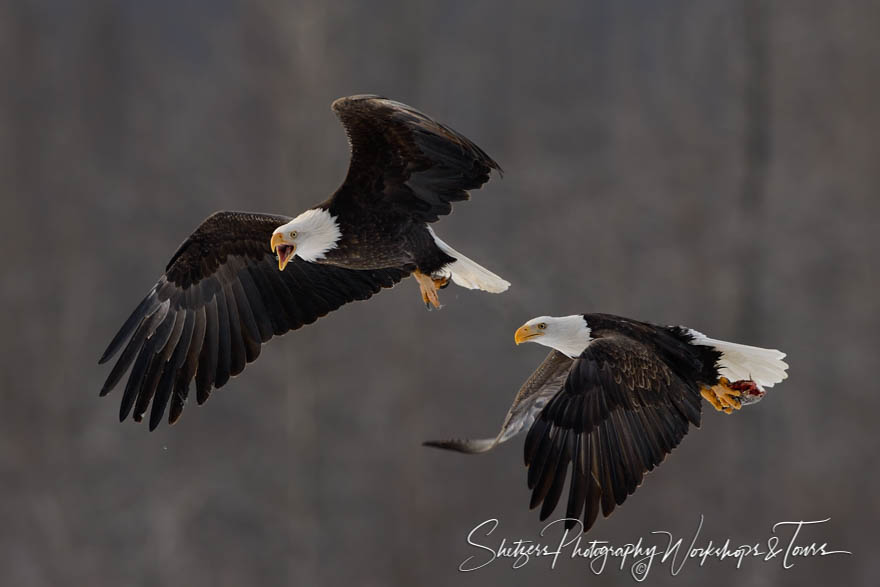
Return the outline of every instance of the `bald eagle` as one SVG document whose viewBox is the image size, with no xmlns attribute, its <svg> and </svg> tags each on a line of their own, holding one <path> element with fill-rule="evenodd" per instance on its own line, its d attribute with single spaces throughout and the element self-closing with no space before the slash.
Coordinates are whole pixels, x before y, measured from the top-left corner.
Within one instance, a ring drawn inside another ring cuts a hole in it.
<svg viewBox="0 0 880 587">
<path fill-rule="evenodd" d="M 484 453 L 528 428 L 524 451 L 528 486 L 531 491 L 530 509 L 541 505 L 540 520 L 546 520 L 557 506 L 571 465 L 565 527 L 571 529 L 581 518 L 584 533 L 592 527 L 600 509 L 606 518 L 641 484 L 644 475 L 655 467 L 679 444 L 691 425 L 699 428 L 703 398 L 717 410 L 728 414 L 762 398 L 766 389 L 787 378 L 783 352 L 712 339 L 694 330 L 678 326 L 660 326 L 608 314 L 589 314 L 560 317 L 543 316 L 529 321 L 515 332 L 515 343 L 535 342 L 553 349 L 518 392 L 497 436 L 491 439 L 427 441 L 425 445 L 467 453 Z"/>
<path fill-rule="evenodd" d="M 343 184 L 330 198 L 295 217 L 226 211 L 212 214 L 178 247 L 163 275 L 120 328 L 99 361 L 103 364 L 122 350 L 100 393 L 108 394 L 131 368 L 120 406 L 120 420 L 124 420 L 134 407 L 134 419 L 140 422 L 152 400 L 149 428 L 156 429 L 170 401 L 169 424 L 181 416 L 191 382 L 195 378 L 198 404 L 259 356 L 261 345 L 271 338 L 310 323 L 349 302 L 363 300 L 411 275 L 416 278 L 425 304 L 439 308 L 438 290 L 452 282 L 466 288 L 498 293 L 508 289 L 509 283 L 451 248 L 428 225 L 452 211 L 452 202 L 468 199 L 468 190 L 480 188 L 500 166 L 469 139 L 411 107 L 379 96 L 361 95 L 337 99 L 331 106 L 346 130 L 351 148 L 350 166 Z"/>
</svg>

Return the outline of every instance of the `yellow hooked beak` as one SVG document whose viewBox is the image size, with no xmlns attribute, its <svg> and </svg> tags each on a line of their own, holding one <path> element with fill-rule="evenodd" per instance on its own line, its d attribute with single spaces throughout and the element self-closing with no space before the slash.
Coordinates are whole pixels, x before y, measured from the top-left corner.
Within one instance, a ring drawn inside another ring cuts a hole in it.
<svg viewBox="0 0 880 587">
<path fill-rule="evenodd" d="M 537 337 L 541 336 L 545 333 L 536 327 L 538 326 L 523 325 L 515 331 L 515 342 L 517 345 Z"/>
<path fill-rule="evenodd" d="M 284 241 L 284 234 L 279 232 L 272 235 L 270 243 L 272 252 L 276 252 L 278 260 L 279 271 L 283 271 L 286 266 L 293 256 L 296 248 L 295 244 L 289 244 Z"/>
</svg>

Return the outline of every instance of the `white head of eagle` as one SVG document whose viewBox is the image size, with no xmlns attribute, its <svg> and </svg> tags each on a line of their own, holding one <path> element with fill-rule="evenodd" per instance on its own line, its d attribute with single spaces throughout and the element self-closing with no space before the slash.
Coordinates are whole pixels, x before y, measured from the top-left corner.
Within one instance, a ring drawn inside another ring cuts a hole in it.
<svg viewBox="0 0 880 587">
<path fill-rule="evenodd" d="M 572 315 L 563 317 L 542 316 L 530 320 L 516 331 L 515 336 L 516 345 L 525 342 L 535 342 L 555 349 L 572 358 L 579 356 L 584 351 L 591 340 L 591 331 L 583 315 Z"/>
<path fill-rule="evenodd" d="M 335 217 L 325 210 L 320 208 L 315 208 L 304 212 L 289 222 L 275 229 L 271 238 L 271 249 L 278 255 L 279 269 L 282 270 L 294 255 L 306 261 L 314 262 L 323 258 L 327 252 L 337 247 L 341 232 Z"/>
</svg>

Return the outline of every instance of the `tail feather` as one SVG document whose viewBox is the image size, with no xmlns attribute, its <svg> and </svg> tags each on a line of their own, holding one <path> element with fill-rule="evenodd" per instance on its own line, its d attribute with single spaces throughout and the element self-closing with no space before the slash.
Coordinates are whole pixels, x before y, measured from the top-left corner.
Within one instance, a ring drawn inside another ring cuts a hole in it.
<svg viewBox="0 0 880 587">
<path fill-rule="evenodd" d="M 719 375 L 727 378 L 732 381 L 745 380 L 753 380 L 761 389 L 771 387 L 787 378 L 787 372 L 788 364 L 782 360 L 786 357 L 785 353 L 775 349 L 768 349 L 713 339 L 691 329 L 693 337 L 692 344 L 710 346 L 722 353 L 719 362 Z"/>
<path fill-rule="evenodd" d="M 458 252 L 444 242 L 428 226 L 428 228 L 438 247 L 447 254 L 456 258 L 456 261 L 444 268 L 442 274 L 451 277 L 452 281 L 462 287 L 469 289 L 477 289 L 492 293 L 501 293 L 508 289 L 511 284 L 507 281 Z"/>
</svg>

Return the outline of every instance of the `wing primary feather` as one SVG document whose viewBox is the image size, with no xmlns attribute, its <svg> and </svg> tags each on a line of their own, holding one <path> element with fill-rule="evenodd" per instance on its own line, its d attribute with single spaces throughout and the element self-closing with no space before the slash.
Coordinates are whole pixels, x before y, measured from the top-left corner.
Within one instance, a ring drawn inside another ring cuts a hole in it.
<svg viewBox="0 0 880 587">
<path fill-rule="evenodd" d="M 164 317 L 168 307 L 167 302 L 164 311 L 155 311 L 151 314 L 143 319 L 134 333 L 111 371 L 100 392 L 99 396 L 105 396 L 116 386 L 121 378 L 128 369 L 144 342 L 146 338 Z"/>
<path fill-rule="evenodd" d="M 544 498 L 540 514 L 540 520 L 546 520 L 551 514 L 557 505 L 564 488 L 572 452 L 572 444 L 575 439 L 575 434 L 566 429 L 561 445 L 558 462 L 555 469 L 552 482 L 546 495 Z"/>
<path fill-rule="evenodd" d="M 140 351 L 130 374 L 124 390 L 122 399 L 120 404 L 119 417 L 120 422 L 125 420 L 129 414 L 133 406 L 147 369 L 154 355 L 153 350 L 153 341 L 148 339 Z"/>
<path fill-rule="evenodd" d="M 176 324 L 178 310 L 172 307 L 169 310 L 166 316 L 161 323 L 149 337 L 155 339 L 155 347 L 157 351 L 164 348 L 173 332 L 174 325 Z"/>
<path fill-rule="evenodd" d="M 206 328 L 206 314 L 204 306 L 201 306 L 193 312 L 193 330 L 189 345 L 183 364 L 183 368 L 181 372 L 181 382 L 188 384 L 196 374 L 201 350 L 204 343 Z"/>
<path fill-rule="evenodd" d="M 217 300 L 215 296 L 205 307 L 205 336 L 201 352 L 199 357 L 198 370 L 196 377 L 197 403 L 202 404 L 210 394 L 217 373 L 219 340 L 218 336 L 218 325 L 219 321 L 217 307 Z"/>
<path fill-rule="evenodd" d="M 159 284 L 157 284 L 142 300 L 113 338 L 99 360 L 99 364 L 105 363 L 117 353 L 122 344 L 143 319 L 147 317 L 159 307 L 160 302 L 156 294 Z"/>
<path fill-rule="evenodd" d="M 199 359 L 204 342 L 207 325 L 205 307 L 203 302 L 193 313 L 193 328 L 188 349 L 173 386 L 168 421 L 169 425 L 173 424 L 179 419 L 185 405 L 189 392 L 190 383 L 197 373 L 199 365 Z"/>
<path fill-rule="evenodd" d="M 583 523 L 584 523 L 584 532 L 588 531 L 594 524 L 598 516 L 601 501 L 602 491 L 599 481 L 601 478 L 600 463 L 597 448 L 597 442 L 598 430 L 594 430 L 591 434 L 584 434 L 582 438 L 583 445 L 582 449 L 585 456 L 585 466 L 587 486 Z"/>
<path fill-rule="evenodd" d="M 176 311 L 174 315 L 174 325 L 165 341 L 159 349 L 152 360 L 137 398 L 133 416 L 136 422 L 140 422 L 155 394 L 163 372 L 175 349 L 185 322 L 186 311 Z"/>
<path fill-rule="evenodd" d="M 154 390 L 158 380 L 158 376 L 161 372 L 161 365 L 163 362 L 161 354 L 153 353 L 148 359 L 146 370 L 140 381 L 140 387 L 135 390 L 132 417 L 135 422 L 141 422 L 143 418 L 143 414 L 146 409 L 144 403 L 149 402 L 147 389 Z"/>
<path fill-rule="evenodd" d="M 604 427 L 600 425 L 596 430 L 598 434 L 596 438 L 597 448 L 601 474 L 600 480 L 602 513 L 604 517 L 608 517 L 614 509 L 615 505 L 614 486 L 614 478 L 613 467 L 609 452 L 607 435 L 604 431 Z"/>
<path fill-rule="evenodd" d="M 167 340 L 166 331 L 169 335 L 175 321 L 176 311 L 167 310 L 161 322 L 149 336 L 143 345 L 127 382 L 120 408 L 120 422 L 126 418 L 139 394 L 151 367 L 153 356 L 158 353 Z"/>
<path fill-rule="evenodd" d="M 174 424 L 179 418 L 182 412 L 189 393 L 190 383 L 196 375 L 199 365 L 199 359 L 204 341 L 206 326 L 206 317 L 205 308 L 202 303 L 193 313 L 193 329 L 185 356 L 174 380 L 170 400 L 168 424 Z"/>
<path fill-rule="evenodd" d="M 188 310 L 185 314 L 181 331 L 173 346 L 173 350 L 170 357 L 165 362 L 161 377 L 153 399 L 149 423 L 149 430 L 154 431 L 161 421 L 170 398 L 175 381 L 179 375 L 179 371 L 185 359 L 192 338 L 194 323 L 194 311 Z"/>
<path fill-rule="evenodd" d="M 566 516 L 565 529 L 572 529 L 580 517 L 583 510 L 586 499 L 587 487 L 587 472 L 585 468 L 586 459 L 584 451 L 584 437 L 587 435 L 579 434 L 572 434 L 572 467 L 568 502 L 566 509 Z"/>
<path fill-rule="evenodd" d="M 559 466 L 567 436 L 569 431 L 561 429 L 554 428 L 552 442 L 548 443 L 550 447 L 542 461 L 537 463 L 540 467 L 538 481 L 535 486 L 531 499 L 530 508 L 534 508 L 545 499 L 555 478 L 557 467 Z"/>
<path fill-rule="evenodd" d="M 547 431 L 540 438 L 531 461 L 528 466 L 527 485 L 530 490 L 535 488 L 540 479 L 549 454 L 552 451 L 553 439 L 556 429 L 548 424 Z"/>
<path fill-rule="evenodd" d="M 169 409 L 169 413 L 168 424 L 171 425 L 175 424 L 182 414 L 189 391 L 189 383 L 183 384 L 184 383 L 178 384 L 176 383 L 173 390 L 171 400 L 171 405 Z"/>
<path fill-rule="evenodd" d="M 526 437 L 524 445 L 524 465 L 529 466 L 533 463 L 536 451 L 546 435 L 547 428 L 549 427 L 549 423 L 540 417 L 538 417 L 529 430 Z"/>
<path fill-rule="evenodd" d="M 219 289 L 216 295 L 218 323 L 218 354 L 217 369 L 214 382 L 214 388 L 222 387 L 228 380 L 230 376 L 232 338 L 230 322 L 231 322 L 225 295 L 224 289 Z"/>
</svg>

